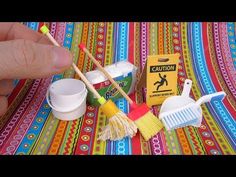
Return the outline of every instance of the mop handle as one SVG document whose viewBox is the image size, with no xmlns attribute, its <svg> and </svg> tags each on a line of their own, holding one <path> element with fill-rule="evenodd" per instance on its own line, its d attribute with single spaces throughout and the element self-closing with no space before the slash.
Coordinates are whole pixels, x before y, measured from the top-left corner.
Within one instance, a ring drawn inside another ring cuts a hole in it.
<svg viewBox="0 0 236 177">
<path fill-rule="evenodd" d="M 122 96 L 126 98 L 126 99 L 132 106 L 133 102 L 130 98 L 123 90 L 110 75 L 101 65 L 93 56 L 86 48 L 84 44 L 80 44 L 79 47 L 81 49 L 86 53 L 93 62 L 98 68 L 100 71 L 104 73 L 104 74 L 111 82 L 122 95 Z"/>
<path fill-rule="evenodd" d="M 86 85 L 89 89 L 96 97 L 97 99 L 101 99 L 102 97 L 100 95 L 92 85 L 83 74 L 79 69 L 73 62 L 72 65 L 75 71 L 81 78 Z M 41 31 L 45 34 L 54 45 L 60 47 L 60 46 L 57 41 L 53 38 L 49 32 L 48 28 L 46 26 L 42 26 L 44 27 L 41 27 Z"/>
</svg>

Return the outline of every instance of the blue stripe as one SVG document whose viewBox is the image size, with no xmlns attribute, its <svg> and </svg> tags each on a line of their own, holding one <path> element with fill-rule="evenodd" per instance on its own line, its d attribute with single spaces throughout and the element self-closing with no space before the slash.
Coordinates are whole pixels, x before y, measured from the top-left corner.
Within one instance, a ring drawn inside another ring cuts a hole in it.
<svg viewBox="0 0 236 177">
<path fill-rule="evenodd" d="M 35 30 L 39 29 L 38 28 L 38 24 L 40 23 L 36 22 L 28 22 L 27 25 L 30 29 Z"/>
<path fill-rule="evenodd" d="M 129 33 L 128 27 L 128 23 L 120 22 L 122 23 L 118 23 L 118 37 L 117 52 L 116 57 L 117 55 L 116 61 L 127 61 L 128 55 L 128 31 Z M 130 148 L 131 146 L 131 139 L 128 137 L 125 138 L 119 141 L 116 141 L 115 146 L 116 144 L 116 154 L 119 155 L 126 155 L 131 154 Z M 120 98 L 115 102 L 119 109 L 125 113 L 127 114 L 128 112 L 128 105 L 127 101 L 123 98 Z"/>
<path fill-rule="evenodd" d="M 189 41 L 192 47 L 193 51 L 192 55 L 193 59 L 194 69 L 196 73 L 198 81 L 199 81 L 200 88 L 202 89 L 203 94 L 208 94 L 216 92 L 216 90 L 210 78 L 210 76 L 207 69 L 206 59 L 204 55 L 203 49 L 202 38 L 201 24 L 198 22 L 194 23 L 192 23 L 190 30 L 191 30 L 190 41 L 191 39 L 192 43 Z M 218 124 L 224 129 L 228 136 L 231 144 L 232 144 L 234 149 L 236 149 L 236 124 L 233 117 L 229 113 L 222 102 L 220 101 L 215 101 L 210 104 L 206 104 L 208 108 L 214 116 L 212 117 L 215 117 Z"/>
<path fill-rule="evenodd" d="M 231 54 L 233 61 L 235 69 L 236 69 L 236 41 L 235 30 L 235 26 L 233 22 L 229 22 L 228 24 L 227 22 L 227 27 L 228 37 L 230 48 Z"/>
<path fill-rule="evenodd" d="M 14 87 L 20 82 L 18 81 L 20 80 L 16 79 L 12 82 L 14 82 Z"/>
<path fill-rule="evenodd" d="M 70 49 L 71 48 L 72 38 L 73 33 L 74 29 L 74 23 L 66 23 L 66 27 L 65 34 L 66 34 L 64 38 L 64 41 L 63 46 L 66 48 Z"/>
<path fill-rule="evenodd" d="M 117 62 L 118 56 L 118 52 L 119 48 L 118 50 L 119 37 L 118 39 L 119 33 L 118 35 L 119 31 L 117 30 L 118 26 L 118 23 L 115 23 L 114 26 L 114 32 L 113 36 L 114 44 L 114 49 L 113 47 L 114 54 L 113 63 Z"/>
</svg>

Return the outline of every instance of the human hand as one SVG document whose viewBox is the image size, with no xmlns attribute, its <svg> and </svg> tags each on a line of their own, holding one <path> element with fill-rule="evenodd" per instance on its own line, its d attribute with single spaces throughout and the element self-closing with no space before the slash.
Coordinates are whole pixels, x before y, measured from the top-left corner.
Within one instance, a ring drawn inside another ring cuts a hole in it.
<svg viewBox="0 0 236 177">
<path fill-rule="evenodd" d="M 34 31 L 19 23 L 0 23 L 0 116 L 6 112 L 8 105 L 8 103 L 6 95 L 10 94 L 14 88 L 13 79 L 18 79 L 33 78 L 31 79 L 47 77 L 51 75 L 57 74 L 62 72 L 71 66 L 72 62 L 72 55 L 67 49 L 60 47 L 53 46 L 46 36 Z"/>
</svg>

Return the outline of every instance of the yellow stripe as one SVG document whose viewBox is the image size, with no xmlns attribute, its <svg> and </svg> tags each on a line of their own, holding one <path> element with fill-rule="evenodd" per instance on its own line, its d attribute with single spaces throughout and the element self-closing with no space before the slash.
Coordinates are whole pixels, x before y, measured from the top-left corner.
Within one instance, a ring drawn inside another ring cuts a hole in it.
<svg viewBox="0 0 236 177">
<path fill-rule="evenodd" d="M 105 126 L 106 124 L 106 117 L 102 112 L 100 108 L 98 111 L 97 124 L 95 132 L 94 145 L 92 152 L 92 154 L 97 155 L 102 155 L 106 154 L 106 141 L 97 141 L 99 132 L 101 132 L 101 128 Z"/>
<path fill-rule="evenodd" d="M 98 116 L 97 114 L 98 122 L 96 127 L 95 136 L 94 146 L 92 154 L 105 154 L 106 152 L 106 142 L 104 141 L 99 142 L 97 141 L 97 137 L 102 128 L 103 127 L 105 126 L 107 121 L 106 117 L 102 112 L 100 108 L 98 108 Z M 107 23 L 107 28 L 106 41 L 106 45 L 104 65 L 108 65 L 112 64 L 112 57 L 113 52 L 112 48 L 113 30 L 113 24 L 114 23 L 111 22 Z"/>
<path fill-rule="evenodd" d="M 163 45 L 164 44 L 163 37 L 163 22 L 159 22 L 158 25 L 158 40 L 159 38 L 158 44 L 159 48 L 158 46 L 159 50 L 159 54 L 164 54 L 164 50 Z"/>
<path fill-rule="evenodd" d="M 184 130 L 181 128 L 180 128 L 176 130 L 177 136 L 178 134 L 179 141 L 184 155 L 185 154 L 190 155 L 192 154 L 191 149 L 188 143 L 188 141 L 184 133 Z"/>
<path fill-rule="evenodd" d="M 41 132 L 37 141 L 32 149 L 31 155 L 32 154 L 36 154 L 38 155 L 43 154 L 47 154 L 47 150 L 50 142 L 52 138 L 52 137 L 56 131 L 57 126 L 59 122 L 59 120 L 53 117 L 53 116 L 51 111 L 45 123 L 45 125 L 41 131 Z"/>
<path fill-rule="evenodd" d="M 80 38 L 82 31 L 81 33 L 82 29 L 82 23 L 75 23 L 74 31 L 73 32 L 73 36 L 71 48 L 71 51 L 73 55 L 73 59 L 74 63 L 77 63 L 78 56 L 78 52 L 79 36 Z M 66 70 L 64 74 L 64 78 L 72 78 L 74 76 L 75 72 L 72 67 L 70 69 Z"/>
<path fill-rule="evenodd" d="M 83 31 L 81 35 L 81 42 L 80 42 L 76 45 L 75 46 L 78 50 L 78 45 L 79 43 L 83 43 L 86 44 L 88 36 L 88 33 L 89 23 L 85 22 L 87 23 L 83 23 Z M 79 60 L 77 61 L 77 65 L 80 70 L 82 71 L 83 69 L 84 61 L 85 57 L 85 53 L 81 51 L 79 51 Z M 81 78 L 76 74 L 75 77 L 77 79 Z"/>
<path fill-rule="evenodd" d="M 55 135 L 51 145 L 48 152 L 49 155 L 53 155 L 57 154 L 58 150 L 59 150 L 61 141 L 62 141 L 65 130 L 67 126 L 67 123 L 69 122 L 65 121 L 60 121 Z"/>
</svg>

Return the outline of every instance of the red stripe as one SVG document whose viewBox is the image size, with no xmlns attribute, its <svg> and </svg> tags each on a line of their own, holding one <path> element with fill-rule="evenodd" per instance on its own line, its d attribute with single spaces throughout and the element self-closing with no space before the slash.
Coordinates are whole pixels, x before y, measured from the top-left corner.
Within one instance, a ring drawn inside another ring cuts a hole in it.
<svg viewBox="0 0 236 177">
<path fill-rule="evenodd" d="M 131 140 L 132 146 L 132 154 L 137 155 L 141 154 L 142 153 L 141 146 L 140 136 L 141 136 L 139 132 L 138 132 L 135 137 L 134 136 Z M 131 94 L 130 97 L 132 100 L 135 100 L 135 95 L 133 94 Z"/>
<path fill-rule="evenodd" d="M 129 62 L 133 64 L 134 62 L 134 22 L 130 22 L 132 23 L 129 23 L 129 43 L 128 48 L 129 46 L 128 50 L 129 50 L 128 58 Z"/>
<path fill-rule="evenodd" d="M 13 101 L 19 93 L 22 88 L 26 82 L 26 79 L 22 80 L 20 80 L 12 92 L 8 98 L 8 105 L 10 106 Z"/>
<path fill-rule="evenodd" d="M 96 131 L 94 130 L 93 129 L 94 125 L 96 122 L 96 109 L 95 107 L 87 106 L 85 116 L 84 114 L 84 119 L 81 126 L 80 133 L 77 143 L 76 148 L 74 154 L 77 155 L 87 155 L 92 151 L 90 143 L 91 143 L 91 139 L 93 135 L 93 131 Z M 86 128 L 88 128 L 91 130 L 86 130 Z"/>
<path fill-rule="evenodd" d="M 38 28 L 38 32 L 40 32 L 41 33 L 40 29 L 44 24 L 44 22 L 39 22 Z"/>
<path fill-rule="evenodd" d="M 96 40 L 97 38 L 96 45 L 96 53 L 95 57 L 98 62 L 103 66 L 104 65 L 105 51 L 104 47 L 103 47 L 101 46 L 98 45 L 98 43 L 102 42 L 103 44 L 103 46 L 105 45 L 105 37 L 106 23 L 103 23 L 103 26 L 100 26 L 99 24 L 101 23 L 99 23 L 97 28 L 97 33 Z M 96 67 L 96 65 L 93 65 L 93 71 Z M 100 59 L 98 56 L 98 55 L 102 56 Z M 102 50 L 100 49 L 103 48 Z M 100 32 L 99 30 L 100 28 Z"/>
<path fill-rule="evenodd" d="M 69 149 L 70 148 L 72 144 L 70 143 L 72 143 L 73 135 L 76 129 L 75 124 L 76 126 L 76 121 L 78 120 L 74 120 L 72 123 L 72 124 L 68 138 L 66 143 L 65 150 L 63 154 L 63 155 L 67 155 L 70 154 Z"/>
</svg>

